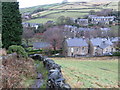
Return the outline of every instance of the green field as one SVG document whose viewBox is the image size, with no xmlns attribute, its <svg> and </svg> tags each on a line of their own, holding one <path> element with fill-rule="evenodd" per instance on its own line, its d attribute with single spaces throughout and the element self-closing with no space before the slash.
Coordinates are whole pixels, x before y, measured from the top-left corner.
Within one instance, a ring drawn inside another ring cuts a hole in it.
<svg viewBox="0 0 120 90">
<path fill-rule="evenodd" d="M 53 21 L 57 21 L 53 18 L 54 19 L 48 18 L 38 18 L 40 19 L 35 19 L 27 21 L 25 22 L 34 23 L 45 23 L 50 20 Z"/>
<path fill-rule="evenodd" d="M 52 58 L 54 61 L 62 66 L 62 71 L 63 75 L 66 79 L 67 83 L 71 85 L 74 88 L 103 88 L 118 87 L 118 61 L 117 59 L 111 60 L 107 59 L 109 60 L 97 60 L 97 57 L 96 60 L 88 59 L 90 58 L 85 58 L 84 60 L 71 58 Z"/>
<path fill-rule="evenodd" d="M 63 12 L 59 13 L 60 12 L 56 13 L 53 13 L 48 15 L 43 18 L 39 18 L 26 21 L 26 22 L 33 23 L 45 23 L 50 20 L 52 21 L 56 21 L 58 17 L 62 16 L 76 18 L 81 17 L 87 14 L 89 13 L 87 13 L 73 12 Z M 45 16 L 44 12 L 43 14 L 40 15 L 43 15 L 44 14 Z"/>
<path fill-rule="evenodd" d="M 52 14 L 47 16 L 47 18 L 57 18 L 61 16 L 70 17 L 75 18 L 82 17 L 84 15 L 89 14 L 87 13 L 74 12 L 66 12 L 68 11 L 59 13 Z"/>
</svg>

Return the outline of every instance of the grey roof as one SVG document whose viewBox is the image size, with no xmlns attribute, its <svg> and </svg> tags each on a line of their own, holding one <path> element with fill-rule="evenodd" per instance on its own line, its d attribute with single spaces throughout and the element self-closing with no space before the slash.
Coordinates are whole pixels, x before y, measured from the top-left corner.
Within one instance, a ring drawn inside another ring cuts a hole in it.
<svg viewBox="0 0 120 90">
<path fill-rule="evenodd" d="M 26 22 L 22 22 L 22 24 L 26 24 L 35 25 L 40 25 L 40 23 L 32 23 Z"/>
<path fill-rule="evenodd" d="M 78 19 L 78 21 L 88 21 L 88 19 Z"/>
<path fill-rule="evenodd" d="M 110 39 L 102 38 L 92 38 L 91 41 L 94 47 L 95 46 L 100 46 L 103 42 L 104 40 L 105 42 L 105 44 L 112 45 L 112 41 L 111 43 Z"/>
<path fill-rule="evenodd" d="M 112 39 L 112 42 L 116 42 L 120 40 L 120 38 L 118 37 L 116 37 Z"/>
<path fill-rule="evenodd" d="M 77 29 L 78 33 L 80 31 L 91 31 L 95 29 L 92 28 L 79 28 Z"/>
<path fill-rule="evenodd" d="M 108 18 L 106 19 L 111 18 L 115 18 L 115 16 L 106 16 L 108 17 L 102 16 L 96 16 L 91 18 Z"/>
<path fill-rule="evenodd" d="M 87 41 L 81 38 L 74 38 L 72 39 L 67 39 L 66 42 L 67 40 L 67 45 L 70 47 L 77 47 L 84 46 L 88 46 L 87 42 L 85 42 Z"/>
<path fill-rule="evenodd" d="M 110 28 L 100 28 L 100 30 L 106 31 L 110 30 Z"/>
<path fill-rule="evenodd" d="M 46 42 L 34 42 L 33 45 L 33 47 L 37 49 L 41 48 L 45 48 L 50 47 L 50 44 Z"/>
<path fill-rule="evenodd" d="M 106 43 L 101 43 L 100 48 L 104 49 L 105 48 L 111 45 Z"/>
</svg>

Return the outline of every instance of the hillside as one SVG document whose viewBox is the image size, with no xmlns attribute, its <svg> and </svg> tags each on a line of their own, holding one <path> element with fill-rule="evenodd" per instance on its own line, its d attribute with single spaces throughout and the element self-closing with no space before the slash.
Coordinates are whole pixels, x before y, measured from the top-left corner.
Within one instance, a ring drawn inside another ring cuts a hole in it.
<svg viewBox="0 0 120 90">
<path fill-rule="evenodd" d="M 62 4 L 58 3 L 56 4 L 42 5 L 33 7 L 21 9 L 21 13 L 26 12 L 32 13 L 32 15 L 31 13 L 32 18 L 36 18 L 37 19 L 33 19 L 25 22 L 36 23 L 44 23 L 50 20 L 55 21 L 56 21 L 56 18 L 60 17 L 58 16 L 63 16 L 75 18 L 81 17 L 88 14 L 90 10 L 101 11 L 99 10 L 106 9 L 111 9 L 118 10 L 118 2 L 114 1 L 111 2 L 110 0 L 105 0 L 109 2 L 100 2 L 101 0 L 98 2 L 97 2 L 98 0 L 95 2 L 76 2 L 60 3 Z M 43 8 L 46 10 L 38 12 L 37 13 L 33 13 L 34 10 L 39 9 L 39 8 Z"/>
<path fill-rule="evenodd" d="M 15 54 L 10 54 L 3 57 L 2 60 L 2 65 L 0 67 L 0 71 L 2 72 L 1 76 L 2 74 L 2 83 L 0 83 L 1 88 L 29 88 L 33 83 L 34 85 L 34 81 L 35 81 L 37 76 L 36 69 L 34 65 L 34 60 L 30 58 L 27 59 L 27 60 L 24 58 L 20 58 L 22 57 L 18 58 L 17 55 L 18 54 L 13 53 Z"/>
</svg>

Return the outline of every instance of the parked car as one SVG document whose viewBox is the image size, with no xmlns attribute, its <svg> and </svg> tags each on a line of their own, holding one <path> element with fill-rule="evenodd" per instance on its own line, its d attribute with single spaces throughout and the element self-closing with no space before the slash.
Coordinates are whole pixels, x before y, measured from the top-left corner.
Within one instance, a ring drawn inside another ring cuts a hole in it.
<svg viewBox="0 0 120 90">
<path fill-rule="evenodd" d="M 108 53 L 104 53 L 104 56 L 109 56 L 114 55 L 110 52 Z"/>
</svg>

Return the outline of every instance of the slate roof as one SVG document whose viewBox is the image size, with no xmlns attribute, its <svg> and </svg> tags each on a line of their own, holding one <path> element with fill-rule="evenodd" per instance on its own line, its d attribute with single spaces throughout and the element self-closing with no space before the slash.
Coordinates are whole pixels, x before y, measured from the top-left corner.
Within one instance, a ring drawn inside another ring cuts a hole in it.
<svg viewBox="0 0 120 90">
<path fill-rule="evenodd" d="M 80 31 L 91 31 L 95 29 L 92 28 L 79 28 L 77 29 L 78 33 Z"/>
<path fill-rule="evenodd" d="M 100 30 L 106 31 L 110 30 L 110 28 L 100 28 Z"/>
<path fill-rule="evenodd" d="M 67 45 L 70 47 L 75 47 L 88 46 L 87 42 L 85 42 L 87 41 L 81 38 L 74 38 L 72 39 L 67 39 L 66 42 L 67 40 Z"/>
<path fill-rule="evenodd" d="M 105 48 L 111 45 L 106 43 L 101 43 L 100 48 L 104 49 Z"/>
<path fill-rule="evenodd" d="M 94 47 L 95 46 L 105 47 L 113 44 L 110 40 L 111 39 L 101 38 L 92 38 L 91 41 Z M 103 43 L 104 41 L 104 45 Z"/>
<path fill-rule="evenodd" d="M 112 42 L 116 42 L 120 40 L 120 38 L 118 37 L 116 37 L 112 39 Z"/>
<path fill-rule="evenodd" d="M 37 49 L 41 48 L 45 48 L 50 47 L 50 44 L 46 42 L 34 42 L 33 45 L 33 47 Z"/>
</svg>

